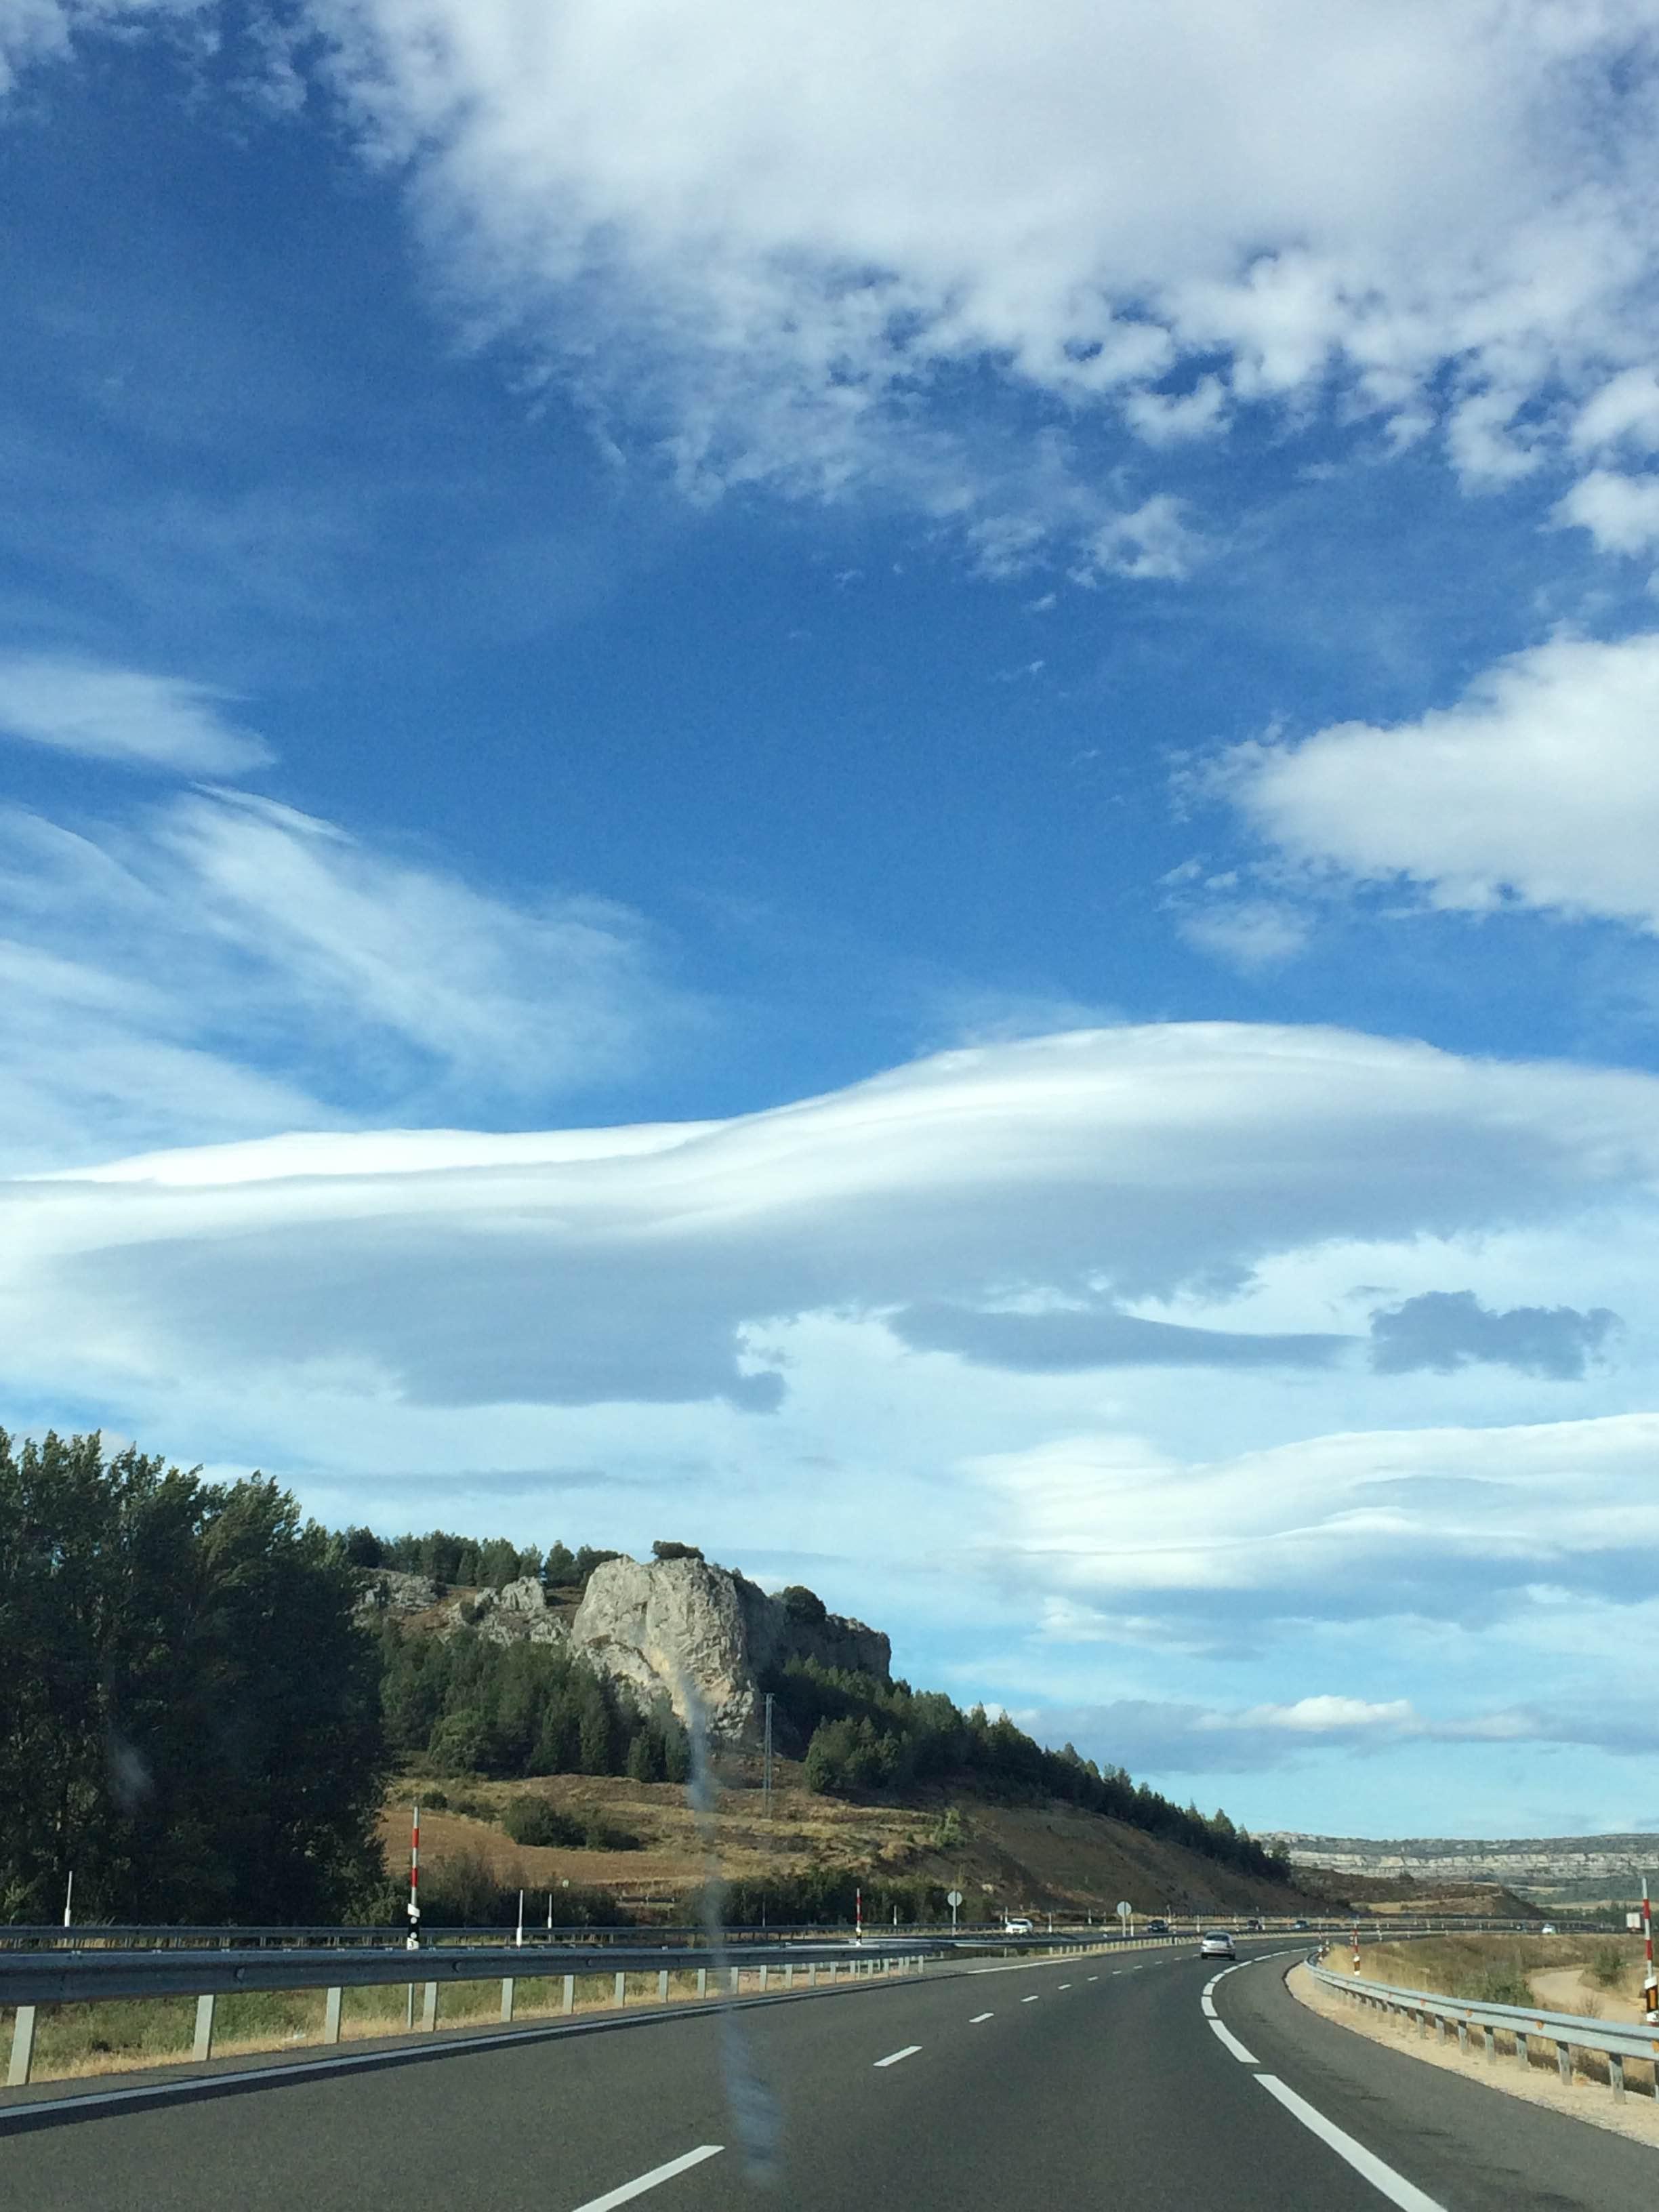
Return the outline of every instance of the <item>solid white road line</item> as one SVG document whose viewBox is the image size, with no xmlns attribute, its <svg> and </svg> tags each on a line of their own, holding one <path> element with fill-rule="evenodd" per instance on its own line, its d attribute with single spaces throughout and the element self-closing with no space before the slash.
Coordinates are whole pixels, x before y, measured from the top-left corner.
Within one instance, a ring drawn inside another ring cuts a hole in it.
<svg viewBox="0 0 1659 2212">
<path fill-rule="evenodd" d="M 694 2166 L 721 2153 L 724 2145 L 703 2145 L 576 2208 L 574 2212 L 610 2212 Z"/>
<path fill-rule="evenodd" d="M 1232 2056 L 1241 2063 L 1252 2066 L 1261 2063 L 1218 2018 L 1212 2017 L 1209 2021 L 1212 2030 Z"/>
<path fill-rule="evenodd" d="M 912 2045 L 902 2048 L 872 2063 L 875 2068 L 881 2069 L 890 2067 L 918 2052 L 922 2046 Z"/>
<path fill-rule="evenodd" d="M 1255 2077 L 1300 2123 L 1332 2149 L 1382 2195 L 1404 2212 L 1446 2212 L 1443 2206 L 1372 2154 L 1274 2076 L 1262 2072 Z"/>
<path fill-rule="evenodd" d="M 968 2024 L 974 2025 L 980 2024 L 993 2018 L 994 2014 L 989 2010 L 971 2017 Z"/>
<path fill-rule="evenodd" d="M 1027 2004 L 1039 2001 L 1038 1994 L 1032 1994 L 1023 1998 L 1021 2002 Z"/>
</svg>

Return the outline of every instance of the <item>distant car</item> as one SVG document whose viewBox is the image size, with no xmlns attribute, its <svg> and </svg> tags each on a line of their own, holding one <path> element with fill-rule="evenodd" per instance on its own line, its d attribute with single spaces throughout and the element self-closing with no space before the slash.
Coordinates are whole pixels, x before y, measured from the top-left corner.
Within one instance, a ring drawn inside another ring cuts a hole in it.
<svg viewBox="0 0 1659 2212">
<path fill-rule="evenodd" d="M 1237 1957 L 1236 1945 L 1231 1931 L 1224 1929 L 1211 1929 L 1205 1932 L 1200 1938 L 1200 1958 L 1219 1957 L 1231 1960 Z"/>
<path fill-rule="evenodd" d="M 1166 1919 L 1160 1917 L 1152 1917 L 1146 1923 L 1145 1932 L 1149 1935 L 1169 1934 L 1170 1930 L 1169 1924 Z"/>
<path fill-rule="evenodd" d="M 1030 1935 L 1035 1932 L 1033 1920 L 1028 1916 L 1008 1916 L 1005 1921 L 1005 1932 L 1011 1935 Z"/>
<path fill-rule="evenodd" d="M 1306 1918 L 1297 1918 L 1293 1923 L 1293 1926 L 1296 1930 L 1305 1930 L 1309 1929 L 1310 1923 Z"/>
<path fill-rule="evenodd" d="M 1245 1925 L 1246 1932 L 1265 1932 L 1265 1922 L 1261 1917 L 1252 1917 L 1247 1920 Z"/>
<path fill-rule="evenodd" d="M 1558 1932 L 1554 1923 L 1543 1923 L 1539 1932 L 1543 1936 L 1555 1936 Z"/>
</svg>

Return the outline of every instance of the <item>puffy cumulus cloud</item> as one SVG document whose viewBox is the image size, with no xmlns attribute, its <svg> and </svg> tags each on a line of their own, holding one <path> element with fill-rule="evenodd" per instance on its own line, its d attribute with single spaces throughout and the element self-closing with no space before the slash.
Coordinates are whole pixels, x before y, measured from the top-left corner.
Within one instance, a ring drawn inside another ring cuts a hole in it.
<svg viewBox="0 0 1659 2212">
<path fill-rule="evenodd" d="M 599 902 L 558 897 L 516 903 L 375 848 L 313 817 L 229 791 L 192 790 L 118 827 L 73 830 L 20 809 L 0 813 L 0 959 L 8 1016 L 0 1034 L 0 1115 L 10 1161 L 45 1165 L 139 1145 L 220 1139 L 376 1110 L 424 1120 L 477 1097 L 534 1099 L 608 1077 L 638 1060 L 653 1032 L 684 1013 L 655 980 L 643 932 L 634 916 Z"/>
<path fill-rule="evenodd" d="M 1565 1379 L 1579 1379 L 1618 1325 L 1618 1317 L 1606 1308 L 1583 1313 L 1571 1307 L 1526 1307 L 1496 1312 L 1483 1306 L 1472 1291 L 1458 1292 L 1425 1292 L 1372 1316 L 1370 1364 L 1380 1372 L 1450 1371 L 1473 1362 L 1486 1361 L 1510 1366 L 1521 1372 Z"/>
<path fill-rule="evenodd" d="M 235 775 L 268 763 L 274 757 L 262 739 L 231 723 L 221 711 L 222 695 L 198 684 L 48 656 L 0 655 L 0 734 L 120 765 L 167 769 L 188 775 Z"/>
<path fill-rule="evenodd" d="M 1563 636 L 1508 658 L 1484 674 L 1455 704 L 1389 727 L 1353 721 L 1331 726 L 1299 742 L 1252 742 L 1229 750 L 1216 780 L 1258 831 L 1292 860 L 1362 883 L 1407 879 L 1435 908 L 1478 912 L 1518 905 L 1566 916 L 1607 918 L 1654 932 L 1659 924 L 1659 633 L 1606 642 Z"/>
<path fill-rule="evenodd" d="M 404 164 L 424 236 L 476 325 L 516 328 L 632 434 L 656 438 L 694 488 L 761 477 L 823 493 L 876 471 L 939 510 L 983 507 L 981 465 L 949 431 L 956 373 L 994 371 L 1010 392 L 1112 415 L 1152 449 L 1218 434 L 1240 407 L 1261 403 L 1370 416 L 1403 444 L 1438 420 L 1465 474 L 1501 483 L 1565 444 L 1565 392 L 1584 403 L 1650 354 L 1656 14 L 1651 0 L 1563 0 L 1530 9 L 1493 0 L 1268 0 L 1248 10 L 1202 0 L 1136 11 L 1053 0 L 1014 13 L 992 0 L 922 0 L 896 13 L 877 0 L 714 0 L 691 16 L 669 1 L 310 0 L 331 80 L 374 159 Z M 1185 558 L 1164 524 L 1127 538 L 1108 510 L 1069 526 L 1121 574 L 1172 576 Z"/>
</svg>

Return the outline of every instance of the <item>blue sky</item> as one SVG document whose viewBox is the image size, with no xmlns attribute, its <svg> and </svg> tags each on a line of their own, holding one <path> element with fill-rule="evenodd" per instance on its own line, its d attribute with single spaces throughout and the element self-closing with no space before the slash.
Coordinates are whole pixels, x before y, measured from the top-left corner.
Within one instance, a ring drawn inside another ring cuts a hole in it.
<svg viewBox="0 0 1659 2212">
<path fill-rule="evenodd" d="M 340 0 L 281 8 L 0 0 L 0 1421 L 103 1427 L 222 1472 L 262 1465 L 326 1516 L 631 1545 L 671 1534 L 887 1626 L 902 1668 L 1259 1826 L 1445 1833 L 1659 1825 L 1639 1681 L 1658 1646 L 1654 1187 L 1659 1170 L 1659 382 L 1648 210 L 1659 167 L 1659 8 L 1644 0 L 1228 9 L 1201 0 L 1110 22 L 1082 0 L 843 6 Z"/>
</svg>

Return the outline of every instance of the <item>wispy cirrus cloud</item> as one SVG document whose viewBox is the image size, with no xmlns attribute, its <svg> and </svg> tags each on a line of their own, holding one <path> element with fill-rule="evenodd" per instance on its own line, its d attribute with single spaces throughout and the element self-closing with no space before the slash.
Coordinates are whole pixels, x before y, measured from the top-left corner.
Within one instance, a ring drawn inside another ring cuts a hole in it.
<svg viewBox="0 0 1659 2212">
<path fill-rule="evenodd" d="M 657 1031 L 684 1021 L 686 1006 L 657 979 L 647 934 L 636 916 L 611 903 L 555 893 L 516 901 L 471 885 L 449 872 L 390 854 L 315 817 L 234 791 L 199 788 L 120 823 L 74 829 L 19 809 L 0 813 L 0 959 L 9 989 L 0 1055 L 0 1114 L 14 1163 L 107 1157 L 112 1151 L 305 1127 L 374 1114 L 425 1121 L 470 1101 L 527 1102 L 578 1089 L 636 1064 Z"/>
<path fill-rule="evenodd" d="M 264 739 L 235 724 L 223 711 L 228 696 L 201 684 L 56 655 L 0 654 L 0 736 L 123 766 L 169 770 L 187 775 L 235 775 L 270 763 L 276 757 Z"/>
</svg>

